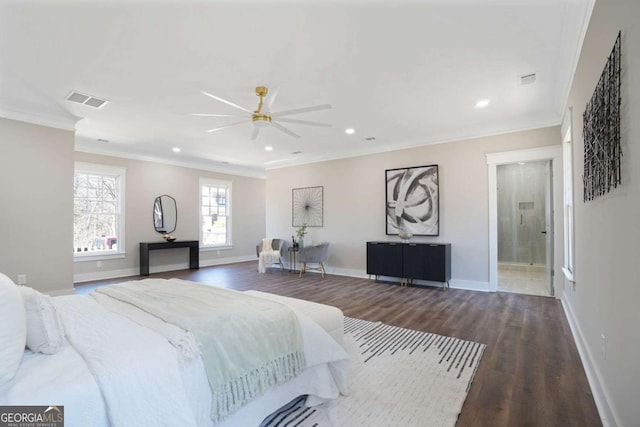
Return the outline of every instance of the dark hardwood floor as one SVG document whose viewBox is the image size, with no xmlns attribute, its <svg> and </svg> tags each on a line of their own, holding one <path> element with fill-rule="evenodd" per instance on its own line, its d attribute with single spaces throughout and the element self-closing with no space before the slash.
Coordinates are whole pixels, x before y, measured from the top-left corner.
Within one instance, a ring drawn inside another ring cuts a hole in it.
<svg viewBox="0 0 640 427">
<path fill-rule="evenodd" d="M 348 316 L 485 343 L 487 347 L 457 423 L 457 427 L 476 426 L 602 426 L 570 329 L 559 301 L 552 298 L 502 293 L 489 293 L 451 289 L 447 291 L 426 287 L 401 287 L 397 284 L 370 281 L 363 279 L 329 275 L 322 279 L 319 274 L 308 273 L 299 279 L 297 274 L 270 269 L 264 274 L 257 274 L 257 261 L 221 266 L 156 274 L 149 277 L 164 278 L 175 277 L 240 290 L 252 289 L 337 306 Z M 99 286 L 140 278 L 134 277 L 76 285 L 76 293 L 86 293 Z"/>
</svg>

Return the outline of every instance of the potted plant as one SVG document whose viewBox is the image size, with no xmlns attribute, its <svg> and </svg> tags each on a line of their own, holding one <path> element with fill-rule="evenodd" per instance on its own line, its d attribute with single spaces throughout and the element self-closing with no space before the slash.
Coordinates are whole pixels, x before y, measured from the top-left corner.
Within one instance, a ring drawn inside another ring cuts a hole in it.
<svg viewBox="0 0 640 427">
<path fill-rule="evenodd" d="M 299 245 L 300 247 L 304 247 L 304 237 L 307 233 L 306 228 L 307 228 L 307 224 L 305 223 L 295 231 L 298 238 Z"/>
</svg>

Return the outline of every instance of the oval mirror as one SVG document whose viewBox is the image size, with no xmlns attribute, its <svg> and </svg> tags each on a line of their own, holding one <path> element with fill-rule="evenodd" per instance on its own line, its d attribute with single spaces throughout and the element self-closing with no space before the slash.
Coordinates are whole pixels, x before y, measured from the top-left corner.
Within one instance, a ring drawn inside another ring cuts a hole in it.
<svg viewBox="0 0 640 427">
<path fill-rule="evenodd" d="M 157 196 L 154 203 L 153 216 L 155 230 L 160 233 L 167 234 L 171 233 L 176 230 L 177 218 L 177 207 L 175 199 L 172 197 L 167 195 Z"/>
</svg>

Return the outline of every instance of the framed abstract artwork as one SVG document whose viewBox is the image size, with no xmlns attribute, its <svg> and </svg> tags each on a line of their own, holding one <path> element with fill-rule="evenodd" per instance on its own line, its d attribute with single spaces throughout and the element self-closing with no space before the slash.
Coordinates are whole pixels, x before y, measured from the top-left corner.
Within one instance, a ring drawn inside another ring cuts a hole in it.
<svg viewBox="0 0 640 427">
<path fill-rule="evenodd" d="M 439 236 L 439 181 L 437 165 L 390 169 L 385 171 L 386 195 L 386 235 L 397 235 L 402 231 L 421 236 Z"/>
<path fill-rule="evenodd" d="M 296 188 L 292 190 L 292 226 L 299 227 L 306 224 L 309 227 L 323 227 L 323 186 L 315 186 L 317 187 Z"/>
</svg>

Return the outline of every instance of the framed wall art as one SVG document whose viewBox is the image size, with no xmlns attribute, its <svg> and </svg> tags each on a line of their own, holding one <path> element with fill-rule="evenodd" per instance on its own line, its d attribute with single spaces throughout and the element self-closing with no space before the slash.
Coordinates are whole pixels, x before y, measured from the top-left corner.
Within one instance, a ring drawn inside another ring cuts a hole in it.
<svg viewBox="0 0 640 427">
<path fill-rule="evenodd" d="M 386 235 L 397 235 L 403 231 L 414 235 L 427 236 L 439 236 L 439 181 L 437 165 L 390 169 L 385 171 L 386 195 Z"/>
<path fill-rule="evenodd" d="M 315 186 L 317 187 L 296 188 L 292 189 L 292 226 L 299 227 L 306 224 L 309 227 L 323 227 L 323 186 Z"/>
</svg>

